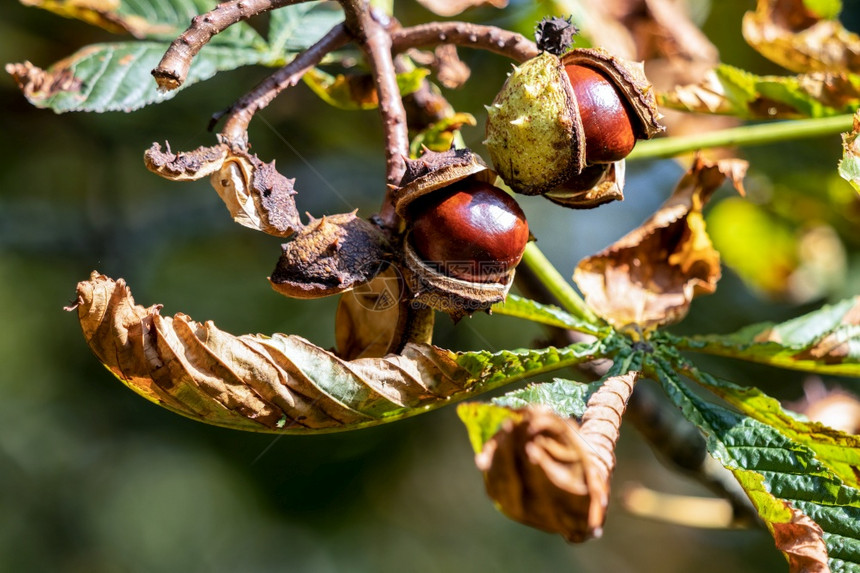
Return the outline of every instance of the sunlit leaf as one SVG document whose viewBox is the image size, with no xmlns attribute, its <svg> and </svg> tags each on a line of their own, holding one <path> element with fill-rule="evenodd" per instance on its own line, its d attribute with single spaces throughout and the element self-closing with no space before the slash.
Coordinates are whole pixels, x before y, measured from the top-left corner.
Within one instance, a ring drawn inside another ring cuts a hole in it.
<svg viewBox="0 0 860 573">
<path fill-rule="evenodd" d="M 322 100 L 336 108 L 348 110 L 369 109 L 375 109 L 378 105 L 378 97 L 372 77 L 368 74 L 350 75 L 340 74 L 333 76 L 315 67 L 304 74 L 303 80 Z M 417 90 L 420 86 L 422 80 L 429 74 L 429 70 L 422 68 L 416 68 L 411 71 L 397 75 L 397 83 L 402 95 L 407 95 Z"/>
<path fill-rule="evenodd" d="M 588 384 L 575 381 L 556 378 L 552 382 L 540 383 L 533 383 L 521 389 L 511 391 L 502 396 L 493 399 L 493 404 L 510 408 L 522 408 L 532 405 L 545 405 L 551 408 L 560 416 L 581 418 L 585 411 L 588 398 L 601 386 L 602 380 Z"/>
<path fill-rule="evenodd" d="M 537 351 L 456 353 L 425 344 L 408 344 L 400 355 L 346 361 L 300 337 L 277 334 L 270 337 L 259 335 L 234 336 L 220 330 L 211 322 L 200 323 L 181 313 L 171 317 L 161 316 L 159 304 L 146 308 L 136 305 L 124 280 L 116 281 L 94 272 L 89 281 L 79 282 L 76 309 L 87 342 L 106 367 L 132 390 L 165 408 L 203 422 L 243 430 L 281 433 L 328 432 L 359 428 L 418 414 L 535 374 L 541 374 L 601 357 L 601 343 L 579 343 L 563 349 L 548 349 Z"/>
<path fill-rule="evenodd" d="M 696 296 L 713 292 L 720 276 L 719 255 L 713 248 L 706 231 L 701 209 L 713 193 L 727 178 L 741 191 L 741 182 L 746 170 L 746 162 L 733 159 L 710 162 L 697 157 L 692 167 L 684 176 L 667 202 L 643 224 L 603 251 L 580 262 L 573 276 L 590 307 L 601 316 L 617 327 L 649 329 L 681 320 L 686 314 L 692 299 Z"/>
<path fill-rule="evenodd" d="M 451 116 L 443 119 L 432 124 L 415 136 L 410 145 L 410 156 L 415 158 L 421 155 L 423 146 L 433 151 L 444 152 L 451 148 L 459 134 L 459 130 L 465 125 L 474 126 L 478 123 L 470 113 L 456 113 Z"/>
<path fill-rule="evenodd" d="M 28 63 L 7 65 L 6 70 L 13 75 L 27 98 L 36 107 L 49 108 L 58 113 L 73 111 L 103 112 L 108 111 L 131 111 L 152 103 L 161 102 L 174 96 L 176 91 L 160 92 L 150 73 L 159 62 L 169 44 L 158 42 L 127 42 L 91 45 L 43 70 Z M 203 48 L 192 64 L 185 87 L 214 76 L 217 72 L 251 64 L 264 63 L 268 58 L 267 53 L 255 49 L 210 45 Z"/>
<path fill-rule="evenodd" d="M 144 38 L 170 41 L 188 27 L 193 17 L 213 9 L 218 3 L 214 0 L 21 0 L 22 4 L 38 7 L 66 17 L 78 19 L 116 33 L 128 33 L 138 38 Z M 265 46 L 265 42 L 254 29 L 245 22 L 239 22 L 212 38 L 212 43 L 224 44 L 261 49 Z"/>
<path fill-rule="evenodd" d="M 516 317 L 560 328 L 593 334 L 600 334 L 605 335 L 609 331 L 605 328 L 601 329 L 569 314 L 556 306 L 542 304 L 515 294 L 509 294 L 504 302 L 498 303 L 491 308 L 493 313 Z"/>
<path fill-rule="evenodd" d="M 474 453 L 479 454 L 485 445 L 499 430 L 506 420 L 520 420 L 520 415 L 515 412 L 511 408 L 478 402 L 467 402 L 457 406 L 457 413 L 467 430 Z"/>
<path fill-rule="evenodd" d="M 656 94 L 660 105 L 682 110 L 716 114 L 723 114 L 752 119 L 767 119 L 832 116 L 854 111 L 860 103 L 860 76 L 847 72 L 814 72 L 797 76 L 758 76 L 732 66 L 722 64 L 707 73 L 700 83 L 675 87 L 672 91 Z"/>
<path fill-rule="evenodd" d="M 795 72 L 818 71 L 846 72 L 859 69 L 860 61 L 860 37 L 846 30 L 836 18 L 840 7 L 838 2 L 831 0 L 758 0 L 756 11 L 746 13 L 743 22 L 743 34 L 748 43 L 766 57 L 786 68 Z"/>
<path fill-rule="evenodd" d="M 754 419 L 705 401 L 683 383 L 671 364 L 659 356 L 651 355 L 647 367 L 648 371 L 660 381 L 671 400 L 679 407 L 686 417 L 705 433 L 709 452 L 719 461 L 733 472 L 749 496 L 760 516 L 773 535 L 777 546 L 787 557 L 792 571 L 806 571 L 853 570 L 860 566 L 860 491 L 847 485 L 817 458 L 810 448 L 791 439 L 776 429 Z"/>
<path fill-rule="evenodd" d="M 684 349 L 736 358 L 792 369 L 849 376 L 860 376 L 860 297 L 854 297 L 780 324 L 766 323 L 751 325 L 731 334 L 694 336 L 689 338 L 679 338 L 674 342 Z"/>
<path fill-rule="evenodd" d="M 690 365 L 683 365 L 682 373 L 706 387 L 745 414 L 777 430 L 794 441 L 808 447 L 815 453 L 817 458 L 841 479 L 845 484 L 855 488 L 860 487 L 860 436 L 846 434 L 817 422 L 804 421 L 785 411 L 777 400 L 752 387 L 747 388 L 738 386 L 727 381 L 718 379 Z"/>
</svg>

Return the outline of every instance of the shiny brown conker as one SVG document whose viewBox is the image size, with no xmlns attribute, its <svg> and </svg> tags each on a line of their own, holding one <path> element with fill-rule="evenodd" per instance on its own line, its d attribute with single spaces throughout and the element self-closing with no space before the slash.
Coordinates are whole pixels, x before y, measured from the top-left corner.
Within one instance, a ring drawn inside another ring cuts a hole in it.
<svg viewBox="0 0 860 573">
<path fill-rule="evenodd" d="M 625 158 L 632 150 L 636 142 L 636 138 L 630 112 L 619 89 L 597 70 L 583 65 L 570 64 L 565 66 L 565 71 L 571 83 L 577 100 L 585 137 L 585 156 L 586 164 L 603 163 L 611 163 Z"/>
<path fill-rule="evenodd" d="M 412 220 L 410 241 L 418 255 L 428 264 L 447 276 L 467 281 L 484 283 L 499 282 L 520 262 L 529 238 L 529 231 L 524 213 L 512 197 L 493 185 L 472 178 L 468 178 L 415 200 L 409 207 Z"/>
</svg>

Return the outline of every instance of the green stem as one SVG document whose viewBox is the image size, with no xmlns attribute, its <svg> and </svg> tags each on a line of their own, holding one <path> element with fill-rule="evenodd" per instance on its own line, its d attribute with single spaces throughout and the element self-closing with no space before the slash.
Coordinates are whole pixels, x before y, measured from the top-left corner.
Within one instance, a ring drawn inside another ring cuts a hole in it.
<svg viewBox="0 0 860 573">
<path fill-rule="evenodd" d="M 687 136 L 673 137 L 639 142 L 627 158 L 632 161 L 646 159 L 667 158 L 683 153 L 706 148 L 746 145 L 759 145 L 803 138 L 820 136 L 851 131 L 853 126 L 853 115 L 847 114 L 831 117 L 764 123 Z"/>
<path fill-rule="evenodd" d="M 528 243 L 521 262 L 528 266 L 536 276 L 552 294 L 556 297 L 563 308 L 572 315 L 592 324 L 602 324 L 601 320 L 595 315 L 580 296 L 551 263 L 534 243 Z"/>
</svg>

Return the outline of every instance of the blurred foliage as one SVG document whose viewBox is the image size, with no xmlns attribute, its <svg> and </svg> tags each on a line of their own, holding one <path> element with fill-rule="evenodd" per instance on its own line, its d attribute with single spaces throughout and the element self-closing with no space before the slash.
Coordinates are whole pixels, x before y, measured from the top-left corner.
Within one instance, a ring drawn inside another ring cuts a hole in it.
<svg viewBox="0 0 860 573">
<path fill-rule="evenodd" d="M 701 531 L 629 518 L 613 503 L 603 539 L 576 547 L 503 518 L 486 498 L 465 434 L 451 408 L 388 426 L 329 436 L 276 438 L 228 431 L 185 420 L 142 400 L 116 382 L 87 351 L 74 318 L 61 310 L 93 268 L 130 281 L 141 304 L 164 303 L 166 313 L 181 311 L 234 332 L 300 334 L 325 347 L 333 345 L 334 300 L 290 301 L 272 292 L 266 280 L 280 252 L 277 240 L 234 225 L 208 184 L 174 185 L 146 172 L 140 156 L 152 142 L 167 139 L 183 149 L 213 142 L 205 129 L 209 113 L 225 108 L 269 71 L 249 68 L 223 74 L 164 103 L 130 114 L 55 114 L 29 106 L 7 74 L 0 79 L 3 133 L 0 178 L 0 294 L 4 317 L 0 338 L 0 570 L 77 572 L 154 571 L 454 571 L 481 570 L 668 571 L 780 571 L 785 565 L 766 532 Z M 752 322 L 784 320 L 860 291 L 860 209 L 855 192 L 835 172 L 841 142 L 833 137 L 743 150 L 751 163 L 750 202 L 738 213 L 722 194 L 713 201 L 711 228 L 728 235 L 726 261 L 731 264 L 731 241 L 762 246 L 761 267 L 728 269 L 715 295 L 697 300 L 678 332 L 730 332 Z M 255 150 L 297 181 L 300 208 L 317 215 L 355 208 L 368 215 L 377 207 L 385 184 L 380 130 L 375 111 L 351 112 L 329 108 L 300 84 L 257 117 L 251 127 Z M 619 238 L 644 219 L 668 194 L 683 168 L 667 161 L 629 165 L 627 200 L 592 212 L 572 213 L 537 198 L 521 200 L 544 252 L 568 275 L 577 261 Z M 9 1 L 0 8 L 0 59 L 46 65 L 70 53 L 72 47 L 114 39 L 109 33 Z M 837 278 L 801 298 L 789 296 L 772 268 L 783 256 L 795 274 L 802 264 L 802 242 L 809 228 L 826 228 L 844 262 Z M 540 329 L 512 318 L 477 316 L 455 326 L 441 316 L 435 340 L 454 349 L 513 349 L 542 336 Z M 479 126 L 462 131 L 466 144 L 482 150 L 484 103 L 491 101 L 511 64 L 496 56 L 461 50 L 474 75 L 464 90 L 446 92 L 456 110 L 476 114 Z M 741 41 L 740 18 L 751 2 L 713 1 L 703 29 L 720 48 L 723 61 L 758 74 L 782 73 Z M 632 479 L 680 493 L 704 494 L 701 488 L 664 469 L 635 433 L 626 428 L 620 446 L 615 488 Z M 798 398 L 804 375 L 712 358 L 698 361 L 711 372 L 786 400 Z M 545 7 L 523 0 L 502 11 L 479 8 L 464 17 L 529 33 Z M 407 25 L 432 18 L 417 3 L 401 2 L 396 13 Z M 842 17 L 848 28 L 860 29 L 857 2 L 846 2 Z M 760 220 L 729 231 L 721 227 L 743 218 Z"/>
</svg>

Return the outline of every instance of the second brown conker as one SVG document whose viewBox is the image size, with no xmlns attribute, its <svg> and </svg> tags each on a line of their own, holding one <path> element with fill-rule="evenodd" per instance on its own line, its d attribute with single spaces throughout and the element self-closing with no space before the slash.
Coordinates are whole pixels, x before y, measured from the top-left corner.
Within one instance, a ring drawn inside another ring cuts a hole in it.
<svg viewBox="0 0 860 573">
<path fill-rule="evenodd" d="M 418 255 L 427 263 L 446 275 L 463 280 L 482 283 L 499 282 L 520 262 L 529 237 L 528 226 L 523 212 L 513 198 L 499 188 L 482 181 L 470 178 L 457 182 L 444 189 L 420 198 L 409 206 L 412 215 L 411 241 Z"/>
</svg>

